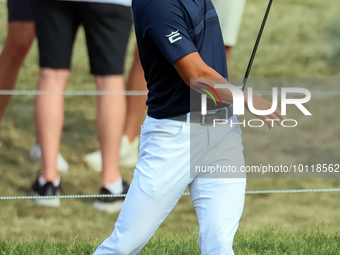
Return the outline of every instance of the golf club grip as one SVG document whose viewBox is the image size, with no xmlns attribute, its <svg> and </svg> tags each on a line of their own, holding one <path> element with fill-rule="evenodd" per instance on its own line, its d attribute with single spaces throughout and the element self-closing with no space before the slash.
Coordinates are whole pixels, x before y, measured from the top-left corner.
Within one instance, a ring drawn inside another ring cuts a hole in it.
<svg viewBox="0 0 340 255">
<path fill-rule="evenodd" d="M 273 0 L 270 0 L 268 4 L 266 12 L 259 31 L 255 45 L 247 68 L 243 82 L 241 86 L 242 90 L 242 92 L 245 88 L 253 62 L 257 51 L 258 46 L 260 42 L 263 31 L 270 11 Z"/>
</svg>

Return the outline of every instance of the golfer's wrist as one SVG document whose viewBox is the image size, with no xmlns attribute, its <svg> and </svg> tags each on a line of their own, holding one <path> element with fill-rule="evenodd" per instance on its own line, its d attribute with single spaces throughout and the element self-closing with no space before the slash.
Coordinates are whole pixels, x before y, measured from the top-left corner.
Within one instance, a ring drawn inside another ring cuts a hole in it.
<svg viewBox="0 0 340 255">
<path fill-rule="evenodd" d="M 244 106 L 246 107 L 248 104 L 248 94 L 246 92 L 242 91 L 244 98 Z"/>
</svg>

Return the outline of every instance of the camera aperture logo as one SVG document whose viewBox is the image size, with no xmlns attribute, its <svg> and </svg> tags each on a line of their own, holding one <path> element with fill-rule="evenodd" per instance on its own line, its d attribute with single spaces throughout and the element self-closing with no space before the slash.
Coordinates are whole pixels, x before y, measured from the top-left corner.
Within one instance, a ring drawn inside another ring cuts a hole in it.
<svg viewBox="0 0 340 255">
<path fill-rule="evenodd" d="M 217 107 L 217 104 L 215 99 L 212 94 L 207 88 L 213 91 L 219 100 L 221 106 L 223 107 L 221 99 L 215 88 L 223 89 L 228 89 L 231 91 L 233 99 L 233 105 L 227 109 L 232 110 L 234 115 L 244 115 L 245 111 L 244 104 L 244 96 L 243 91 L 239 88 L 230 84 L 216 84 L 214 88 L 202 82 L 197 82 L 201 85 L 205 86 L 206 88 L 197 87 L 207 93 L 201 95 L 201 115 L 207 115 L 207 95 L 209 95 Z M 281 96 L 281 112 L 283 116 L 287 116 L 287 105 L 294 105 L 306 116 L 312 116 L 312 115 L 303 104 L 309 102 L 311 98 L 311 94 L 310 91 L 304 88 L 288 87 L 282 87 L 280 92 Z M 278 87 L 272 87 L 272 105 L 270 109 L 264 110 L 258 110 L 253 107 L 253 90 L 250 86 L 247 90 L 248 100 L 248 108 L 251 113 L 258 116 L 264 116 L 272 114 L 278 106 Z M 264 121 L 260 119 L 243 120 L 243 122 L 233 122 L 232 119 L 214 119 L 213 126 L 226 124 L 235 125 L 237 124 L 252 127 L 261 127 L 265 125 Z M 273 128 L 275 121 L 280 121 L 282 127 L 295 127 L 298 125 L 298 121 L 294 119 L 287 119 L 283 120 L 275 119 L 268 119 L 271 123 Z M 306 97 L 300 98 L 287 98 L 287 94 L 292 93 L 295 95 L 303 95 Z"/>
<path fill-rule="evenodd" d="M 216 90 L 211 86 L 201 82 L 198 82 L 198 84 L 205 86 L 205 88 L 199 87 L 197 88 L 201 90 L 202 90 L 208 94 L 202 94 L 202 101 L 201 105 L 202 105 L 201 109 L 201 113 L 202 115 L 206 115 L 207 113 L 207 95 L 209 95 L 214 102 L 216 107 L 217 105 L 216 101 L 215 99 L 211 92 L 207 89 L 210 89 L 217 97 L 222 108 L 223 106 L 223 105 L 220 97 Z"/>
</svg>

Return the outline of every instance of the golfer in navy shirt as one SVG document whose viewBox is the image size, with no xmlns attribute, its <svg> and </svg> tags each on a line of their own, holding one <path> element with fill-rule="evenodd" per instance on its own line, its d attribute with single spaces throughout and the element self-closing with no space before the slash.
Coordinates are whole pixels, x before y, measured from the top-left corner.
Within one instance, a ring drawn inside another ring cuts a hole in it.
<svg viewBox="0 0 340 255">
<path fill-rule="evenodd" d="M 199 223 L 199 246 L 202 254 L 234 254 L 232 247 L 233 241 L 243 209 L 246 183 L 245 176 L 241 175 L 236 178 L 207 178 L 207 173 L 200 172 L 194 173 L 190 172 L 190 167 L 203 159 L 206 165 L 212 165 L 216 163 L 233 165 L 238 168 L 244 166 L 244 161 L 241 129 L 238 124 L 232 127 L 225 125 L 215 129 L 209 122 L 215 115 L 238 122 L 237 118 L 228 109 L 228 105 L 233 103 L 232 92 L 227 89 L 216 89 L 224 103 L 217 108 L 212 100 L 208 100 L 207 107 L 212 116 L 207 115 L 206 123 L 200 112 L 201 108 L 190 105 L 190 101 L 201 100 L 202 90 L 198 89 L 199 82 L 190 82 L 190 78 L 212 78 L 205 80 L 205 85 L 214 87 L 214 77 L 221 83 L 228 84 L 224 45 L 217 15 L 211 0 L 133 0 L 132 4 L 137 41 L 141 60 L 149 90 L 147 103 L 148 107 L 148 115 L 142 127 L 139 159 L 135 168 L 134 177 L 113 232 L 111 236 L 100 245 L 94 254 L 136 254 L 142 249 L 177 203 L 188 185 Z M 271 103 L 259 96 L 253 96 L 253 106 L 259 110 L 271 108 Z M 266 116 L 256 116 L 262 119 L 281 119 L 280 111 L 276 110 L 273 114 Z M 245 98 L 245 108 L 247 108 L 247 103 Z"/>
</svg>

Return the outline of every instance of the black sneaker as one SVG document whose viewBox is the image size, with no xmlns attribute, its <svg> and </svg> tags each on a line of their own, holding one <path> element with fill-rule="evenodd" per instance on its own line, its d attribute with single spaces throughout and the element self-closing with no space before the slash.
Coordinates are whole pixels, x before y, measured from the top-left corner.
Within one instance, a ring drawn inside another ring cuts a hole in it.
<svg viewBox="0 0 340 255">
<path fill-rule="evenodd" d="M 94 203 L 94 207 L 95 209 L 105 211 L 111 213 L 119 211 L 122 207 L 125 197 L 126 196 L 121 196 L 123 197 L 101 197 L 97 199 Z M 123 190 L 122 195 L 124 194 L 126 195 L 128 191 L 130 185 L 127 182 L 123 180 Z M 99 194 L 108 195 L 112 194 L 109 190 L 104 187 L 102 187 Z"/>
<path fill-rule="evenodd" d="M 39 177 L 38 177 L 32 186 L 32 190 L 31 195 L 34 196 L 38 196 L 42 198 L 38 198 L 34 199 L 37 204 L 43 206 L 59 207 L 60 205 L 60 199 L 58 198 L 51 198 L 53 199 L 45 198 L 42 197 L 46 196 L 59 196 L 60 194 L 60 189 L 61 191 L 60 184 L 56 187 L 52 182 L 47 182 L 44 186 L 40 186 L 39 181 Z"/>
</svg>

